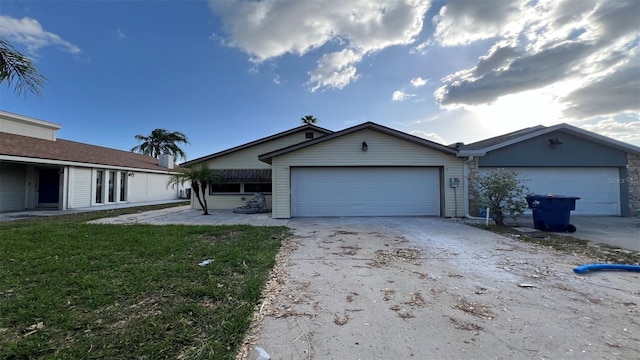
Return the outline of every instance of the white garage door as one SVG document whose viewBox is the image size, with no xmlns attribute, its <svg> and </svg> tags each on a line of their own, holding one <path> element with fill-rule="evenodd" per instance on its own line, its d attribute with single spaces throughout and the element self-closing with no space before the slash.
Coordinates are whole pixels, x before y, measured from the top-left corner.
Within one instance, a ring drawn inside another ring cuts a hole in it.
<svg viewBox="0 0 640 360">
<path fill-rule="evenodd" d="M 519 172 L 524 185 L 528 187 L 530 191 L 536 194 L 555 194 L 580 197 L 581 199 L 576 201 L 576 210 L 571 214 L 592 215 L 620 215 L 620 190 L 619 183 L 615 181 L 619 176 L 618 169 L 602 167 L 598 168 L 509 168 L 507 169 Z M 492 169 L 484 167 L 479 173 L 485 175 Z"/>
<path fill-rule="evenodd" d="M 292 216 L 390 216 L 439 215 L 440 199 L 439 172 L 437 168 L 373 167 L 318 167 L 314 168 L 291 168 L 291 206 Z"/>
</svg>

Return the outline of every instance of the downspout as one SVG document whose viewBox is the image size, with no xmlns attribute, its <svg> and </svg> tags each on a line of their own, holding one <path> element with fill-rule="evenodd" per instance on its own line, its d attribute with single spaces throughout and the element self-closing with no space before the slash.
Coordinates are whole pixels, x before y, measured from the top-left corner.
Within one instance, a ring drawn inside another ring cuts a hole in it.
<svg viewBox="0 0 640 360">
<path fill-rule="evenodd" d="M 465 218 L 472 220 L 485 220 L 485 217 L 479 217 L 471 216 L 469 212 L 469 173 L 468 164 L 474 160 L 474 156 L 469 156 L 464 163 L 463 171 L 464 179 L 464 186 L 465 190 L 463 195 L 464 203 Z"/>
</svg>

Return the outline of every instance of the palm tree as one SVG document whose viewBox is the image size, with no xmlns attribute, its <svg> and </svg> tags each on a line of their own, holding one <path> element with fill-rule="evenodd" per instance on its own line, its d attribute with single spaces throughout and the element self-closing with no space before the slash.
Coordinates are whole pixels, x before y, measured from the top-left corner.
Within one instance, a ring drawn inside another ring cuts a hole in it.
<svg viewBox="0 0 640 360">
<path fill-rule="evenodd" d="M 30 59 L 16 50 L 4 37 L 0 36 L 0 83 L 6 82 L 8 86 L 12 86 L 15 81 L 15 92 L 20 95 L 26 95 L 28 92 L 41 97 L 41 90 L 44 86 L 46 79 L 39 71 Z"/>
<path fill-rule="evenodd" d="M 317 119 L 312 115 L 307 115 L 303 117 L 302 116 L 301 120 L 304 125 L 312 125 L 316 123 L 317 121 Z"/>
<path fill-rule="evenodd" d="M 137 152 L 148 155 L 157 159 L 162 154 L 171 154 L 177 159 L 186 159 L 186 154 L 177 144 L 182 143 L 189 144 L 187 136 L 180 132 L 170 132 L 165 129 L 156 129 L 152 131 L 151 136 L 135 135 L 135 138 L 143 143 L 136 146 L 131 149 L 132 152 Z"/>
<path fill-rule="evenodd" d="M 207 201 L 206 202 L 207 188 L 214 184 L 221 184 L 223 180 L 219 173 L 203 164 L 200 167 L 185 169 L 178 173 L 172 174 L 168 181 L 168 186 L 176 187 L 178 184 L 183 185 L 187 182 L 191 184 L 192 193 L 195 195 L 203 211 L 203 215 L 209 215 Z"/>
</svg>

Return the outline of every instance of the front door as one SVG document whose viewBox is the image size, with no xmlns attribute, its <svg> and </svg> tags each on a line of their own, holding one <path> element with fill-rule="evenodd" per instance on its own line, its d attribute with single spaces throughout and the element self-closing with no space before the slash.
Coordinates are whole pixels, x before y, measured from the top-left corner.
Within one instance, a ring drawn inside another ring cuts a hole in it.
<svg viewBox="0 0 640 360">
<path fill-rule="evenodd" d="M 59 188 L 60 180 L 59 169 L 39 169 L 38 206 L 41 207 L 58 207 L 59 197 Z"/>
</svg>

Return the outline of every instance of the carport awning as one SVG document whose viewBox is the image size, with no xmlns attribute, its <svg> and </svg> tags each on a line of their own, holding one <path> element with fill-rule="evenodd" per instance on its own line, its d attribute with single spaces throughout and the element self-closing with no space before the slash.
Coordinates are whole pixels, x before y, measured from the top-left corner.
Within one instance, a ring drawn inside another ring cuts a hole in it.
<svg viewBox="0 0 640 360">
<path fill-rule="evenodd" d="M 216 169 L 223 178 L 225 182 L 230 183 L 271 183 L 271 169 Z"/>
</svg>

